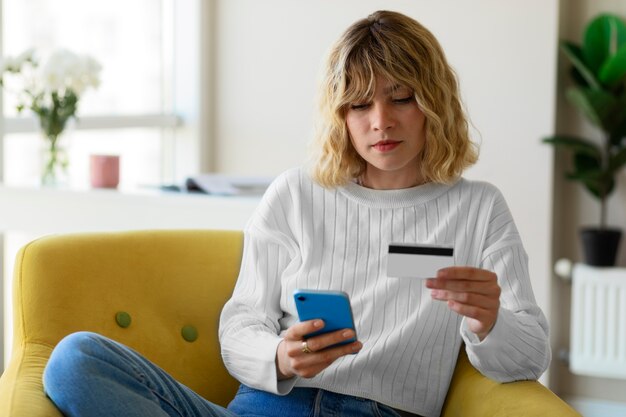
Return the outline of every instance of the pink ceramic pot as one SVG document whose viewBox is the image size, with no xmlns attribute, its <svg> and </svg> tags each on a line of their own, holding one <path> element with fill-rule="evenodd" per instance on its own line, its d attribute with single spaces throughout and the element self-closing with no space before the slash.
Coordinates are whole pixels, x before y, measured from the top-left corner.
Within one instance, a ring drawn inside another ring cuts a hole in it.
<svg viewBox="0 0 626 417">
<path fill-rule="evenodd" d="M 120 157 L 117 155 L 90 155 L 90 174 L 91 186 L 94 188 L 117 188 L 119 181 L 119 165 Z"/>
</svg>

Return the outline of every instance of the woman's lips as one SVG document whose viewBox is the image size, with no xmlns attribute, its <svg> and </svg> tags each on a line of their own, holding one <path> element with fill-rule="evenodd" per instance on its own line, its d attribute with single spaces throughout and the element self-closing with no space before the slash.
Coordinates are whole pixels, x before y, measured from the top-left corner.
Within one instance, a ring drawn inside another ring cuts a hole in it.
<svg viewBox="0 0 626 417">
<path fill-rule="evenodd" d="M 372 146 L 375 149 L 380 152 L 388 152 L 394 149 L 398 146 L 399 146 L 401 142 L 400 141 L 384 140 L 386 141 L 382 141 L 378 142 Z"/>
</svg>

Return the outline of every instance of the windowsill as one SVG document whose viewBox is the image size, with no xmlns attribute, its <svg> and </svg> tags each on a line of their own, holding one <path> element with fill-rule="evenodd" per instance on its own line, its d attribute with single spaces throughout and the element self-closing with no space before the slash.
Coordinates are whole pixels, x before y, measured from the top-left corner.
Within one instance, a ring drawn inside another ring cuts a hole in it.
<svg viewBox="0 0 626 417">
<path fill-rule="evenodd" d="M 66 188 L 54 188 L 0 185 L 0 230 L 11 230 L 29 232 L 40 234 L 88 231 L 104 231 L 148 229 L 169 229 L 206 228 L 242 230 L 261 197 L 232 197 L 180 192 L 162 191 L 158 189 L 145 188 L 133 190 L 121 190 Z"/>
</svg>

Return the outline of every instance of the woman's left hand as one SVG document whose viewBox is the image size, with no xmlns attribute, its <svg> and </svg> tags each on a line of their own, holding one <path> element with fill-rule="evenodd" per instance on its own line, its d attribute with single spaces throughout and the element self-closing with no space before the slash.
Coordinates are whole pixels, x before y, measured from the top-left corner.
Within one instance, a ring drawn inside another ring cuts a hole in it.
<svg viewBox="0 0 626 417">
<path fill-rule="evenodd" d="M 426 280 L 426 287 L 431 289 L 431 297 L 437 300 L 446 301 L 449 308 L 465 317 L 469 330 L 476 334 L 481 341 L 487 336 L 495 324 L 499 310 L 501 289 L 498 284 L 496 274 L 487 270 L 471 267 L 450 267 L 439 270 L 436 278 L 430 278 Z"/>
</svg>

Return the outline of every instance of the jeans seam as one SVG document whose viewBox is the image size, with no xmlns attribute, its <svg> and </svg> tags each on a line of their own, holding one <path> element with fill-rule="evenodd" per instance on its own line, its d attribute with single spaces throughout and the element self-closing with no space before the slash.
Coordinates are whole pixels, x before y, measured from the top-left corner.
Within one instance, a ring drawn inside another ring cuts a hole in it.
<svg viewBox="0 0 626 417">
<path fill-rule="evenodd" d="M 378 404 L 376 401 L 371 401 L 371 407 L 373 412 L 376 417 L 382 417 L 382 415 L 379 409 Z"/>
<path fill-rule="evenodd" d="M 323 390 L 319 389 L 318 389 L 314 403 L 313 412 L 313 416 L 311 417 L 318 417 L 320 416 L 321 408 L 321 403 Z"/>
<path fill-rule="evenodd" d="M 164 397 L 159 393 L 151 389 L 149 390 L 161 401 L 159 402 L 165 403 L 174 411 L 179 415 L 182 417 L 184 417 L 184 414 L 172 403 L 166 398 Z"/>
<path fill-rule="evenodd" d="M 170 399 L 166 398 L 163 394 L 159 393 L 157 389 L 151 384 L 149 380 L 144 373 L 140 371 L 134 366 L 131 367 L 135 373 L 136 380 L 146 387 L 158 400 L 160 404 L 165 403 L 175 412 L 182 417 L 184 417 L 184 413 L 182 413 L 179 409 Z"/>
<path fill-rule="evenodd" d="M 137 381 L 145 387 L 159 400 L 159 404 L 166 404 L 181 417 L 185 416 L 171 401 L 162 394 L 158 392 L 144 372 L 142 372 L 140 368 L 131 363 L 128 367 L 133 370 L 134 376 Z M 111 351 L 115 349 L 120 349 L 123 351 L 130 348 L 119 344 L 113 340 L 107 340 L 99 338 L 95 338 L 94 341 L 100 345 L 100 347 L 108 351 Z M 129 353 L 123 352 L 127 355 Z M 115 353 L 119 355 L 116 351 Z"/>
</svg>

